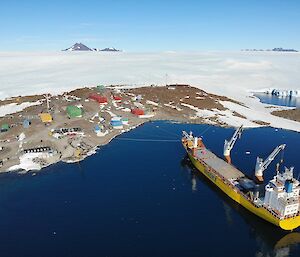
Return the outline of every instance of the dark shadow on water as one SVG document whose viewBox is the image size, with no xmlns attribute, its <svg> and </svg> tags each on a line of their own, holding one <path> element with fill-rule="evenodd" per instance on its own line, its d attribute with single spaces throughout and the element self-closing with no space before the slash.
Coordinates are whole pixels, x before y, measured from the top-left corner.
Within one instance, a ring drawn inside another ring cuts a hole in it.
<svg viewBox="0 0 300 257">
<path fill-rule="evenodd" d="M 86 175 L 85 173 L 86 173 L 84 166 L 80 163 L 82 162 L 77 162 L 76 164 L 78 168 L 78 171 L 82 178 L 85 179 Z"/>
</svg>

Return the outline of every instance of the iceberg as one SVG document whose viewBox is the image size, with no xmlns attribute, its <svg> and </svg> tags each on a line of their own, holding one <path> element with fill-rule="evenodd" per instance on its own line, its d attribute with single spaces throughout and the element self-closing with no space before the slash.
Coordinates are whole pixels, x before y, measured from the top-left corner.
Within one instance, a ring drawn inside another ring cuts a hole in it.
<svg viewBox="0 0 300 257">
<path fill-rule="evenodd" d="M 285 90 L 281 89 L 269 89 L 264 93 L 270 94 L 281 97 L 300 97 L 300 90 L 291 90 L 283 89 Z"/>
</svg>

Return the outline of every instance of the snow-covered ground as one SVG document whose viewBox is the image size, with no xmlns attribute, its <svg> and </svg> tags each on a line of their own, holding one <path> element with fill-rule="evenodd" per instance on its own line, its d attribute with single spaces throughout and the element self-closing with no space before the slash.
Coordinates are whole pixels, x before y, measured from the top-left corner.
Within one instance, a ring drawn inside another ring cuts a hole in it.
<svg viewBox="0 0 300 257">
<path fill-rule="evenodd" d="M 42 168 L 41 165 L 33 161 L 36 158 L 46 157 L 48 156 L 44 153 L 26 153 L 28 154 L 24 154 L 19 157 L 20 163 L 9 168 L 8 171 L 23 170 L 27 171 L 32 170 L 39 170 Z"/>
<path fill-rule="evenodd" d="M 24 102 L 20 104 L 14 103 L 12 103 L 0 106 L 0 117 L 2 117 L 8 114 L 10 114 L 14 113 L 19 112 L 28 107 L 42 104 L 42 101 L 37 101 L 35 102 Z"/>
<path fill-rule="evenodd" d="M 273 126 L 300 131 L 299 123 L 272 116 L 270 114 L 271 109 L 262 104 L 255 98 L 251 97 L 251 92 L 267 88 L 274 88 L 294 90 L 300 90 L 300 53 L 268 52 L 206 52 L 184 53 L 171 52 L 157 53 L 134 53 L 118 52 L 114 53 L 96 52 L 64 52 L 42 53 L 15 53 L 1 52 L 0 57 L 0 99 L 20 95 L 26 95 L 50 92 L 54 94 L 87 85 L 106 84 L 126 84 L 130 86 L 137 86 L 153 84 L 159 85 L 177 83 L 189 84 L 200 88 L 208 92 L 230 97 L 245 104 L 245 108 L 225 102 L 226 107 L 241 113 L 241 114 L 254 120 L 261 118 Z"/>
</svg>

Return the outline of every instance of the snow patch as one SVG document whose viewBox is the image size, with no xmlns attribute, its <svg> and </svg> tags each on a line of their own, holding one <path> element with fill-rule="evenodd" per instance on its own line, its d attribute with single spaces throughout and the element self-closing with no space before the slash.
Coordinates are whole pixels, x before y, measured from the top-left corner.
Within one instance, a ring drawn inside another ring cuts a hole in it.
<svg viewBox="0 0 300 257">
<path fill-rule="evenodd" d="M 192 110 L 196 111 L 196 117 L 192 117 L 192 119 L 201 118 L 208 122 L 212 123 L 211 119 L 214 119 L 219 122 L 223 124 L 225 124 L 229 126 L 238 127 L 242 125 L 245 127 L 257 127 L 261 126 L 251 121 L 235 115 L 234 114 L 232 110 L 222 110 L 214 109 L 210 110 L 204 109 L 200 109 L 194 106 L 189 104 L 181 103 L 181 105 L 189 108 Z"/>
<path fill-rule="evenodd" d="M 42 101 L 37 101 L 35 102 L 24 102 L 20 104 L 14 103 L 12 103 L 0 106 L 0 117 L 2 117 L 6 115 L 11 114 L 22 111 L 23 110 L 28 107 L 42 104 Z"/>
<path fill-rule="evenodd" d="M 12 166 L 8 169 L 8 171 L 23 170 L 27 171 L 32 170 L 39 170 L 42 168 L 41 165 L 33 161 L 36 157 L 37 158 L 45 157 L 45 153 L 26 153 L 28 154 L 24 154 L 19 157 L 20 163 L 20 164 Z"/>
</svg>

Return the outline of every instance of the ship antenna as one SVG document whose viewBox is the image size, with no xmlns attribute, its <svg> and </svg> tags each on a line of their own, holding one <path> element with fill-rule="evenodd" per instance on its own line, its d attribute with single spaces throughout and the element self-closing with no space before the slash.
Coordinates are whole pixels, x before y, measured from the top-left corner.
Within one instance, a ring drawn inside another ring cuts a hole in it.
<svg viewBox="0 0 300 257">
<path fill-rule="evenodd" d="M 284 150 L 285 152 L 284 148 L 281 154 L 281 158 L 280 163 L 283 163 L 284 161 Z"/>
<path fill-rule="evenodd" d="M 277 170 L 276 169 L 278 175 L 280 169 L 280 165 L 284 162 L 284 149 L 285 151 L 284 147 L 281 153 L 281 158 L 279 162 L 277 164 L 276 168 Z"/>
<path fill-rule="evenodd" d="M 278 176 L 280 164 L 279 161 L 276 165 L 276 172 Z"/>
</svg>

